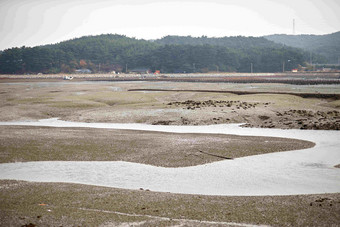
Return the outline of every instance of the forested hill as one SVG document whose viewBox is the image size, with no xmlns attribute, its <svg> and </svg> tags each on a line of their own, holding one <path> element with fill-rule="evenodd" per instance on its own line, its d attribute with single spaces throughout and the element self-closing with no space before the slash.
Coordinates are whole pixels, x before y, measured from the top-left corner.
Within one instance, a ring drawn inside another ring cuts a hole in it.
<svg viewBox="0 0 340 227">
<path fill-rule="evenodd" d="M 305 50 L 313 53 L 317 53 L 323 55 L 327 59 L 327 63 L 338 63 L 338 58 L 340 58 L 340 32 L 324 35 L 282 35 L 284 34 L 278 35 L 272 35 L 263 37 L 276 43 L 287 45 L 292 47 L 301 48 Z"/>
<path fill-rule="evenodd" d="M 74 39 L 51 45 L 32 47 L 22 47 L 7 49 L 0 53 L 0 73 L 5 74 L 42 73 L 73 73 L 78 69 L 90 69 L 93 73 L 102 72 L 123 72 L 138 68 L 143 68 L 153 70 L 159 70 L 163 73 L 225 71 L 250 72 L 251 64 L 254 72 L 280 72 L 285 64 L 285 70 L 290 70 L 303 64 L 310 57 L 300 49 L 275 44 L 262 38 L 246 37 L 212 38 L 203 37 L 199 38 L 168 36 L 162 39 L 153 41 L 141 40 L 120 35 L 108 34 L 107 35 L 89 36 Z M 177 43 L 166 43 L 170 40 L 183 40 Z"/>
<path fill-rule="evenodd" d="M 162 45 L 204 45 L 221 46 L 230 48 L 241 49 L 252 48 L 256 47 L 271 48 L 276 48 L 282 46 L 265 38 L 261 37 L 247 37 L 241 36 L 214 38 L 216 37 L 209 38 L 206 36 L 199 37 L 183 36 L 167 36 L 157 40 L 155 42 Z"/>
</svg>

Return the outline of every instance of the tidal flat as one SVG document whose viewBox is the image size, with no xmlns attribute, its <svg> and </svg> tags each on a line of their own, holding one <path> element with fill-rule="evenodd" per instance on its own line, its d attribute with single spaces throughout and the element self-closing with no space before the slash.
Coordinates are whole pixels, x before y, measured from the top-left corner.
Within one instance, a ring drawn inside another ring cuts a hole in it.
<svg viewBox="0 0 340 227">
<path fill-rule="evenodd" d="M 203 125 L 241 123 L 246 123 L 251 127 L 298 129 L 305 127 L 315 130 L 324 129 L 331 130 L 338 125 L 339 100 L 326 98 L 305 98 L 295 95 L 294 92 L 308 92 L 313 93 L 330 91 L 334 93 L 340 93 L 338 85 L 303 86 L 274 84 L 247 84 L 255 91 L 273 91 L 273 94 L 236 95 L 232 93 L 168 91 L 149 92 L 129 91 L 131 89 L 188 89 L 194 90 L 205 89 L 221 91 L 247 89 L 244 85 L 221 83 L 138 82 L 56 81 L 47 82 L 43 79 L 35 81 L 0 81 L 0 121 L 36 121 L 40 119 L 57 118 L 67 121 L 81 122 L 162 124 L 175 125 Z M 6 180 L 0 180 L 0 226 L 32 225 L 93 226 L 117 226 L 121 225 L 162 226 L 178 225 L 197 226 L 230 226 L 265 225 L 288 226 L 322 226 L 339 225 L 340 201 L 339 193 L 274 196 L 219 196 L 156 192 L 143 187 L 134 190 L 66 183 L 46 183 Z M 166 133 L 124 130 L 108 130 L 104 132 L 98 129 L 37 127 L 29 126 L 1 126 L 1 163 L 68 160 L 79 161 L 101 161 L 105 160 L 135 162 L 156 166 L 171 167 L 186 167 L 211 163 L 221 163 L 221 158 L 201 153 L 197 150 L 226 157 L 237 158 L 266 154 L 279 154 L 314 146 L 311 141 L 280 139 L 273 137 L 244 137 L 223 135 L 187 134 L 181 135 Z M 188 100 L 201 103 L 210 101 L 211 105 L 193 107 Z M 278 88 L 292 94 L 277 94 Z M 339 164 L 340 160 L 333 159 L 335 166 Z M 177 101 L 180 105 L 168 105 Z M 232 105 L 217 105 L 232 102 Z"/>
</svg>

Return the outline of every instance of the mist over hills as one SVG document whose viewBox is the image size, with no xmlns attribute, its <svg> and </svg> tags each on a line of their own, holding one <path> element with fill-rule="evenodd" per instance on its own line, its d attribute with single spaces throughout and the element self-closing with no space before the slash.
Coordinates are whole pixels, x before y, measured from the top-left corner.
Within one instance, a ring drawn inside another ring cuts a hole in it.
<svg viewBox="0 0 340 227">
<path fill-rule="evenodd" d="M 216 38 L 183 36 L 168 36 L 152 41 L 137 39 L 115 34 L 104 34 L 106 35 L 87 36 L 49 45 L 33 47 L 24 47 L 7 49 L 0 53 L 0 73 L 6 74 L 27 73 L 72 73 L 77 69 L 90 69 L 93 73 L 102 72 L 123 72 L 132 70 L 136 68 L 142 68 L 154 71 L 159 70 L 163 73 L 184 73 L 218 71 L 230 72 L 234 71 L 241 72 L 250 72 L 250 65 L 253 65 L 253 72 L 279 72 L 283 70 L 282 65 L 285 64 L 285 70 L 290 70 L 304 64 L 311 59 L 308 51 L 274 42 L 265 37 L 245 37 L 241 36 Z M 313 62 L 327 63 L 326 58 L 313 53 Z"/>
</svg>

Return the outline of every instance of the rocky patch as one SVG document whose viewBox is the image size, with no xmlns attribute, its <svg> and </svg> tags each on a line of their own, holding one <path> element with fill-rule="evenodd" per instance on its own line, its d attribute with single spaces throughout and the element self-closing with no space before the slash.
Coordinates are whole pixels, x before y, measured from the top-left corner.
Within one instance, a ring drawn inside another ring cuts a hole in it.
<svg viewBox="0 0 340 227">
<path fill-rule="evenodd" d="M 323 207 L 329 207 L 336 206 L 340 206 L 340 201 L 334 200 L 330 198 L 326 197 L 321 197 L 312 202 L 310 202 L 310 206 Z"/>
<path fill-rule="evenodd" d="M 277 122 L 287 125 L 291 125 L 295 128 L 305 129 L 328 130 L 340 130 L 340 112 L 335 110 L 326 112 L 322 111 L 300 110 L 289 110 L 282 113 L 278 113 L 276 114 L 282 118 Z"/>
<path fill-rule="evenodd" d="M 299 110 L 294 109 L 290 110 L 281 112 L 276 112 L 276 116 L 271 117 L 262 115 L 257 117 L 262 121 L 255 123 L 249 123 L 244 126 L 246 127 L 278 128 L 296 129 L 331 130 L 340 130 L 340 112 L 335 110 L 331 111 L 325 111 Z"/>
<path fill-rule="evenodd" d="M 247 109 L 254 108 L 261 103 L 256 102 L 252 103 L 248 102 L 234 101 L 216 100 L 198 101 L 190 100 L 186 100 L 188 101 L 180 102 L 171 102 L 166 105 L 170 105 L 169 106 L 183 107 L 183 109 L 193 110 L 198 109 L 210 107 L 219 107 L 223 108 L 225 107 L 229 108 L 233 107 L 237 109 L 242 109 L 246 110 Z M 268 105 L 270 103 L 264 103 L 264 105 Z"/>
</svg>

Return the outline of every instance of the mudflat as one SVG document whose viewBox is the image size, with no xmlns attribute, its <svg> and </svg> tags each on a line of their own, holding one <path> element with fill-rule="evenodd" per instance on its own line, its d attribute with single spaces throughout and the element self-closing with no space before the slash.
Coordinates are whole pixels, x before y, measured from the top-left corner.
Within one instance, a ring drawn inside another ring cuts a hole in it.
<svg viewBox="0 0 340 227">
<path fill-rule="evenodd" d="M 264 225 L 285 226 L 338 226 L 340 217 L 340 194 L 301 195 L 291 196 L 244 196 L 240 197 L 224 196 L 185 195 L 181 194 L 163 193 L 154 192 L 143 189 L 137 190 L 127 190 L 83 185 L 59 183 L 38 183 L 6 180 L 0 182 L 0 226 L 127 226 L 131 225 L 150 226 L 248 226 Z"/>
<path fill-rule="evenodd" d="M 185 125 L 200 125 L 230 123 L 245 123 L 251 127 L 286 128 L 308 129 L 339 130 L 340 126 L 340 114 L 339 85 L 305 85 L 277 84 L 273 83 L 263 84 L 209 83 L 158 81 L 86 81 L 82 80 L 60 81 L 44 79 L 31 81 L 2 79 L 0 85 L 1 90 L 0 97 L 2 101 L 0 105 L 0 121 L 43 119 L 57 117 L 63 120 L 89 122 L 137 123 Z M 238 95 L 240 91 L 252 91 L 251 94 Z M 300 94 L 319 94 L 324 96 L 304 96 Z"/>
<path fill-rule="evenodd" d="M 31 120 L 54 118 L 72 121 L 89 122 L 138 123 L 173 125 L 202 125 L 228 123 L 245 123 L 249 127 L 255 127 L 338 130 L 340 121 L 340 101 L 335 97 L 302 97 L 299 93 L 327 93 L 340 94 L 339 85 L 317 85 L 303 86 L 287 84 L 263 83 L 232 84 L 226 83 L 155 81 L 88 81 L 76 78 L 70 81 L 38 79 L 32 80 L 0 80 L 0 121 Z M 38 226 L 42 225 L 57 226 L 122 226 L 126 225 L 159 226 L 183 225 L 192 226 L 276 225 L 281 226 L 335 226 L 340 224 L 340 193 L 318 195 L 231 197 L 220 196 L 186 195 L 154 192 L 143 189 L 137 190 L 127 190 L 84 185 L 60 183 L 39 183 L 5 180 L 0 182 L 0 226 Z M 261 137 L 195 134 L 181 134 L 123 130 L 109 130 L 74 128 L 56 128 L 20 126 L 1 126 L 0 139 L 1 152 L 0 162 L 59 160 L 113 160 L 121 160 L 170 167 L 192 166 L 221 160 L 221 156 L 230 158 L 307 148 L 315 145 L 307 141 Z M 232 91 L 250 91 L 256 93 L 239 95 Z M 131 89 L 142 89 L 136 92 Z"/>
<path fill-rule="evenodd" d="M 199 165 L 211 162 L 248 156 L 268 153 L 309 148 L 315 146 L 312 142 L 294 139 L 267 137 L 208 134 L 169 133 L 128 130 L 101 129 L 85 128 L 56 128 L 24 126 L 0 126 L 0 163 L 15 162 L 39 161 L 124 161 L 142 163 L 156 166 L 171 167 L 179 167 Z"/>
</svg>

